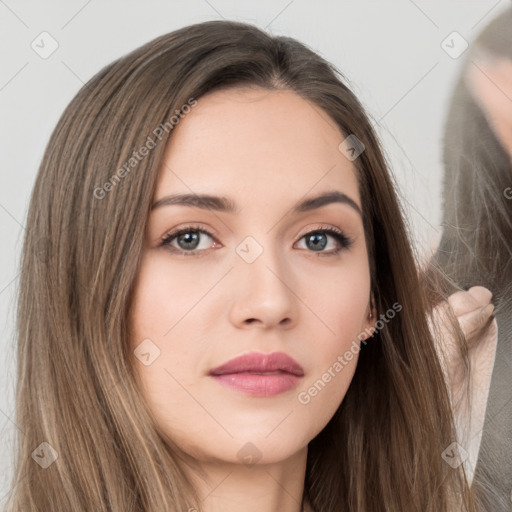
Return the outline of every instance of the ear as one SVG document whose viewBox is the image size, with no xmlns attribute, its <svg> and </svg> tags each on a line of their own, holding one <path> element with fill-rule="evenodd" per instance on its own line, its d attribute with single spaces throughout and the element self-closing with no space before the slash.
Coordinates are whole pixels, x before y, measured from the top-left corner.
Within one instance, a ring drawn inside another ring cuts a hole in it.
<svg viewBox="0 0 512 512">
<path fill-rule="evenodd" d="M 375 330 L 376 326 L 377 318 L 377 312 L 376 308 L 374 304 L 374 300 L 373 295 L 370 295 L 369 303 L 367 309 L 365 320 L 363 323 L 361 331 L 360 339 L 366 339 L 370 338 Z"/>
</svg>

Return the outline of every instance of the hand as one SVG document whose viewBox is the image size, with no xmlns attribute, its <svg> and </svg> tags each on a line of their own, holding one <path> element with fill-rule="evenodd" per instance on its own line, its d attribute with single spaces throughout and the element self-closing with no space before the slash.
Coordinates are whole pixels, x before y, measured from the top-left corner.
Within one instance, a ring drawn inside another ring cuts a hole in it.
<svg viewBox="0 0 512 512">
<path fill-rule="evenodd" d="M 475 286 L 466 291 L 460 291 L 451 295 L 446 302 L 441 303 L 434 309 L 432 318 L 438 328 L 437 347 L 450 395 L 460 433 L 464 429 L 464 439 L 470 439 L 483 428 L 485 409 L 494 363 L 497 344 L 497 323 L 492 315 L 494 308 L 491 302 L 492 294 L 489 290 L 481 286 Z M 450 308 L 457 319 L 466 339 L 470 368 L 469 375 L 464 366 L 464 361 L 457 338 L 450 329 L 448 312 Z M 470 396 L 467 396 L 468 386 Z M 471 416 L 471 425 L 468 424 Z"/>
<path fill-rule="evenodd" d="M 486 57 L 480 52 L 482 56 L 470 61 L 465 78 L 465 82 L 476 103 L 482 110 L 491 128 L 502 145 L 509 155 L 512 163 L 512 60 L 498 56 Z"/>
</svg>

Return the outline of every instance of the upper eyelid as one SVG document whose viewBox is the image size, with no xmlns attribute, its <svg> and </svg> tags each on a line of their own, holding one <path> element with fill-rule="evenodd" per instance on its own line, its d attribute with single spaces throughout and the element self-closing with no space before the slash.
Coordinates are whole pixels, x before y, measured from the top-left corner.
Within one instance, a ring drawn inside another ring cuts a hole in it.
<svg viewBox="0 0 512 512">
<path fill-rule="evenodd" d="M 199 226 L 193 225 L 184 225 L 186 226 L 166 231 L 165 234 L 160 239 L 164 239 L 171 235 L 174 236 L 181 232 L 195 231 L 202 232 L 211 236 L 220 236 L 219 232 L 211 228 L 204 228 Z M 315 228 L 310 228 L 302 233 L 301 237 L 312 232 L 328 230 L 330 229 L 337 230 L 345 234 L 345 229 L 337 227 L 328 225 L 321 225 Z M 299 236 L 298 234 L 294 236 Z"/>
<path fill-rule="evenodd" d="M 191 226 L 185 226 L 181 228 L 174 229 L 167 232 L 161 237 L 162 242 L 167 239 L 172 239 L 176 237 L 181 233 L 186 232 L 192 232 L 196 231 L 207 235 L 213 238 L 217 238 L 219 235 L 215 230 L 203 228 L 196 226 L 189 225 Z"/>
</svg>

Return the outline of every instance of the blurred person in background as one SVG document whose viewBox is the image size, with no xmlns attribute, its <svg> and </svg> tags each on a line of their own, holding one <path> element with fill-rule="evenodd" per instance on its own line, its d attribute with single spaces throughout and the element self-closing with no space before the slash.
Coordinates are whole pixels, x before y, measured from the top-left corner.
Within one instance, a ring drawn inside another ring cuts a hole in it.
<svg viewBox="0 0 512 512">
<path fill-rule="evenodd" d="M 468 51 L 462 72 L 453 91 L 445 127 L 444 152 L 443 234 L 437 251 L 431 261 L 431 268 L 441 269 L 445 276 L 442 287 L 447 294 L 454 292 L 450 300 L 458 316 L 472 310 L 476 313 L 481 309 L 472 306 L 467 290 L 475 296 L 473 302 L 485 301 L 484 295 L 492 293 L 495 317 L 486 328 L 467 342 L 471 365 L 471 404 L 467 407 L 466 430 L 462 447 L 467 453 L 469 466 L 474 466 L 473 488 L 481 495 L 487 510 L 494 512 L 512 512 L 512 192 L 512 9 L 508 9 L 486 27 Z M 471 313 L 465 318 L 470 324 Z"/>
</svg>

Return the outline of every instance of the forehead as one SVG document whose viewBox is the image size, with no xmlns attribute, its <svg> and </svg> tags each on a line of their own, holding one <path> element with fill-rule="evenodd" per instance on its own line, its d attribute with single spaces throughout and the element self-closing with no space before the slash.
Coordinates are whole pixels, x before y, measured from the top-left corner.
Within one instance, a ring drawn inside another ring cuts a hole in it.
<svg viewBox="0 0 512 512">
<path fill-rule="evenodd" d="M 174 128 L 167 146 L 157 186 L 156 198 L 174 192 L 234 195 L 243 194 L 247 201 L 265 198 L 269 202 L 298 198 L 325 190 L 337 189 L 350 196 L 360 206 L 358 187 L 355 167 L 338 148 L 345 137 L 336 124 L 320 107 L 291 91 L 266 90 L 259 88 L 234 88 L 214 92 L 200 98 L 192 111 L 181 119 Z"/>
</svg>

